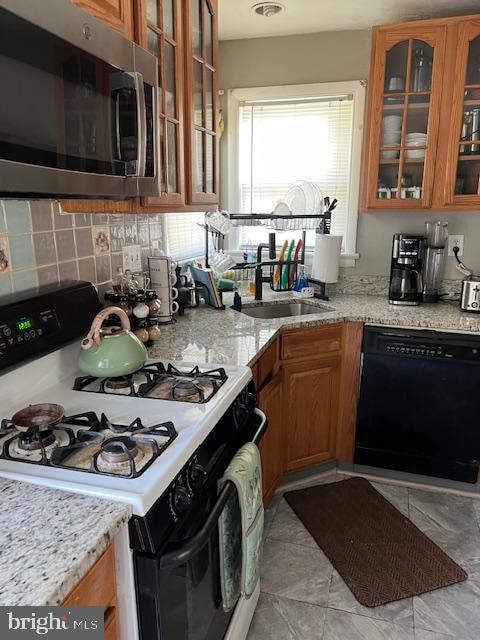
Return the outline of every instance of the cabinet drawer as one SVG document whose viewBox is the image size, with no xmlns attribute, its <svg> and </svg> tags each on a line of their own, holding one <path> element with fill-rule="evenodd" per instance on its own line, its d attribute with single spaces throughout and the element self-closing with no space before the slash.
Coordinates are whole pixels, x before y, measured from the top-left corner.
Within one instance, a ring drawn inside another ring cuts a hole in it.
<svg viewBox="0 0 480 640">
<path fill-rule="evenodd" d="M 116 596 L 115 575 L 114 548 L 111 544 L 104 553 L 67 597 L 62 604 L 65 606 L 100 606 L 107 608 L 114 601 Z"/>
<path fill-rule="evenodd" d="M 297 331 L 285 332 L 281 338 L 281 360 L 302 359 L 310 359 L 315 358 L 324 354 L 331 354 L 341 351 L 342 345 L 342 335 L 343 333 L 341 325 L 328 325 L 317 328 L 309 328 Z"/>
<path fill-rule="evenodd" d="M 265 351 L 261 356 L 257 363 L 257 389 L 261 389 L 265 382 L 273 377 L 277 360 L 277 340 L 275 340 Z"/>
</svg>

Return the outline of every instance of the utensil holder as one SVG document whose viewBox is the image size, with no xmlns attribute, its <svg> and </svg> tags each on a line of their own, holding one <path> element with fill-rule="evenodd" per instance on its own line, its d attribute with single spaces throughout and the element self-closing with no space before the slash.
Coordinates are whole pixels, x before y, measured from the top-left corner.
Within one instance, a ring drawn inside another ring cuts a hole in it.
<svg viewBox="0 0 480 640">
<path fill-rule="evenodd" d="M 272 264 L 270 268 L 270 289 L 275 292 L 287 292 L 293 290 L 298 274 L 298 261 L 279 261 L 274 265 Z M 289 284 L 287 288 L 282 287 L 282 277 L 284 268 L 289 268 L 289 275 L 288 280 Z M 280 266 L 281 269 L 279 285 L 274 285 L 274 273 L 277 266 Z M 293 274 L 293 280 L 292 277 L 292 272 Z"/>
</svg>

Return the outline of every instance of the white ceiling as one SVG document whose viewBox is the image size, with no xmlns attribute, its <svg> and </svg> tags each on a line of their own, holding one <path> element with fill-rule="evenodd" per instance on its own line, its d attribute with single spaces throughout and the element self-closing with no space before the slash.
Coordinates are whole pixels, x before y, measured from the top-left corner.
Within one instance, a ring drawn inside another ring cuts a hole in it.
<svg viewBox="0 0 480 640">
<path fill-rule="evenodd" d="M 422 18 L 480 12 L 480 0 L 279 0 L 286 8 L 285 12 L 270 18 L 256 15 L 250 8 L 260 0 L 219 0 L 220 40 L 273 36 L 341 30 L 366 29 L 373 25 Z"/>
</svg>

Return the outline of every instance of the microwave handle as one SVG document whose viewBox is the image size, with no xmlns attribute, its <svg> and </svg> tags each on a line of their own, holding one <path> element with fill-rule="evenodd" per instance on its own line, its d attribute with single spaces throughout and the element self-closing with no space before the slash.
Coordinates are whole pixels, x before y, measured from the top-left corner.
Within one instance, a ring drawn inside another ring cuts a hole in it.
<svg viewBox="0 0 480 640">
<path fill-rule="evenodd" d="M 136 93 L 137 107 L 138 138 L 137 153 L 137 177 L 145 177 L 146 158 L 147 140 L 146 141 L 147 129 L 144 80 L 143 76 L 140 72 L 134 71 L 132 74 L 134 81 Z"/>
<path fill-rule="evenodd" d="M 223 487 L 211 512 L 205 523 L 201 529 L 185 543 L 170 552 L 163 554 L 160 559 L 160 570 L 172 570 L 181 566 L 189 561 L 204 547 L 218 523 L 218 521 L 227 502 L 236 490 L 235 485 L 229 481 Z M 266 430 L 268 423 L 266 415 L 258 409 L 254 409 L 254 413 L 260 420 L 260 424 L 252 440 L 254 444 L 258 445 Z"/>
</svg>

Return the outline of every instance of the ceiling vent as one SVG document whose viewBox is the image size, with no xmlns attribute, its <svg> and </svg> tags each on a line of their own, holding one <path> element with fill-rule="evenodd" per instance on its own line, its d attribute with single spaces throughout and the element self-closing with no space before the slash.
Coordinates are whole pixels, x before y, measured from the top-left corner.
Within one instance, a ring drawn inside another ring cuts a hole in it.
<svg viewBox="0 0 480 640">
<path fill-rule="evenodd" d="M 285 10 L 285 6 L 279 3 L 273 2 L 262 2 L 252 6 L 252 10 L 257 14 L 261 16 L 269 18 L 279 14 Z"/>
</svg>

